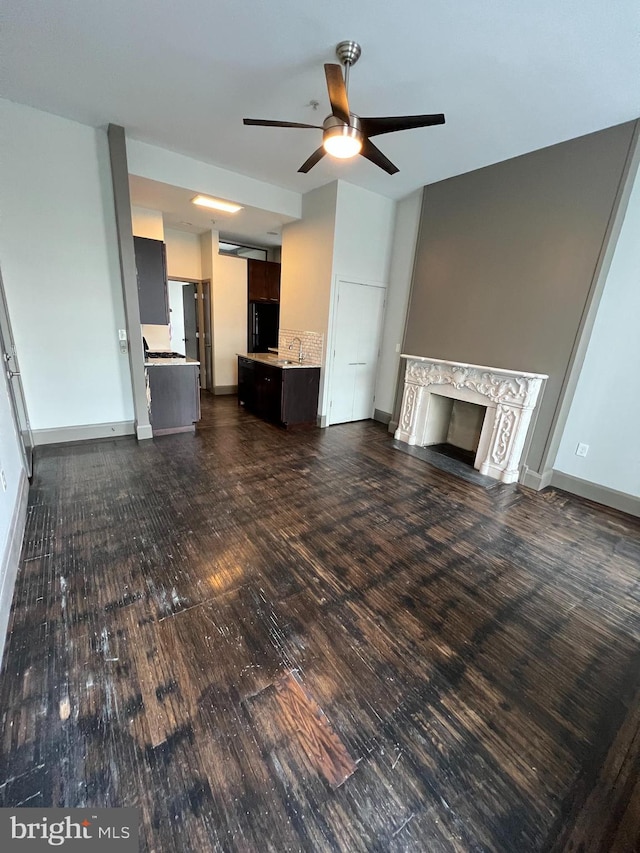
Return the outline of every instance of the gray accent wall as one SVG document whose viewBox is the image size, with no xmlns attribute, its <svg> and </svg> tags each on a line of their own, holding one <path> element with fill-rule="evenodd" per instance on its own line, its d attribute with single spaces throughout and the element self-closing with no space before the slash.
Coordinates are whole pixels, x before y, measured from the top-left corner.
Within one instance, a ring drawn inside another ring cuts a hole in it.
<svg viewBox="0 0 640 853">
<path fill-rule="evenodd" d="M 425 187 L 403 351 L 415 355 L 549 374 L 526 456 L 527 466 L 539 470 L 585 315 L 596 284 L 626 169 L 636 122 L 630 122 L 531 153 Z"/>
</svg>

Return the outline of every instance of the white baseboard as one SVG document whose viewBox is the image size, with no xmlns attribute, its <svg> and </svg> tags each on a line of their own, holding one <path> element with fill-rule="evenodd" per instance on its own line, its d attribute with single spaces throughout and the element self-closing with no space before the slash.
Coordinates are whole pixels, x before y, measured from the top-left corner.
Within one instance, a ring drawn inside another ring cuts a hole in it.
<svg viewBox="0 0 640 853">
<path fill-rule="evenodd" d="M 390 422 L 392 417 L 391 413 L 388 413 L 378 409 L 374 409 L 373 419 L 387 426 Z"/>
<path fill-rule="evenodd" d="M 142 425 L 136 425 L 135 430 L 136 437 L 140 440 L 153 439 L 153 433 L 151 424 L 144 424 Z"/>
<path fill-rule="evenodd" d="M 215 386 L 213 392 L 215 396 L 229 395 L 233 395 L 237 394 L 238 389 L 238 385 L 221 385 Z"/>
<path fill-rule="evenodd" d="M 133 421 L 116 422 L 73 426 L 36 430 L 33 431 L 34 445 L 39 446 L 61 443 L 122 436 L 136 434 Z M 137 436 L 141 438 L 151 437 L 150 433 L 149 436 Z"/>
<path fill-rule="evenodd" d="M 539 491 L 550 485 L 553 472 L 551 469 L 545 471 L 541 473 L 529 469 L 525 466 L 518 479 L 519 483 L 532 489 Z"/>
<path fill-rule="evenodd" d="M 6 639 L 13 595 L 24 533 L 27 510 L 29 485 L 26 472 L 22 469 L 16 502 L 11 521 L 7 543 L 0 565 L 0 663 L 1 663 Z"/>
<path fill-rule="evenodd" d="M 640 517 L 640 498 L 615 490 L 554 470 L 552 473 L 550 485 L 557 488 L 637 517 Z"/>
</svg>

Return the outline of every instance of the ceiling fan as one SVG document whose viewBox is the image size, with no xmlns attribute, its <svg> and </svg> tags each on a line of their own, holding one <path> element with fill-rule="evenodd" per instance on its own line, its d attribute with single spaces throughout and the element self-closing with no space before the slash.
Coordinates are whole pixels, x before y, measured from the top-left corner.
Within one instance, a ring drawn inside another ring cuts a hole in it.
<svg viewBox="0 0 640 853">
<path fill-rule="evenodd" d="M 344 159 L 360 154 L 391 175 L 397 173 L 399 169 L 371 142 L 371 137 L 387 133 L 435 125 L 444 124 L 445 118 L 443 114 L 390 117 L 360 117 L 350 110 L 348 99 L 349 70 L 358 60 L 361 54 L 361 46 L 355 42 L 349 40 L 338 43 L 336 53 L 344 68 L 344 78 L 339 64 L 324 64 L 325 72 L 332 113 L 326 118 L 321 126 L 302 123 L 244 118 L 243 123 L 247 125 L 294 128 L 310 128 L 323 130 L 323 143 L 303 164 L 298 171 L 306 174 L 327 154 Z"/>
</svg>

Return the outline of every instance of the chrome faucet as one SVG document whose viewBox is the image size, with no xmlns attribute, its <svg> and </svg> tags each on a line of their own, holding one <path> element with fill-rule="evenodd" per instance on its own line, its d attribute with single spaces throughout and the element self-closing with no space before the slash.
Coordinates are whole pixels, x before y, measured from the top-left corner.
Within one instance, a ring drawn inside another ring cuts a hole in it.
<svg viewBox="0 0 640 853">
<path fill-rule="evenodd" d="M 296 336 L 291 341 L 288 347 L 289 350 L 292 350 L 294 341 L 298 341 L 299 345 L 298 360 L 301 364 L 302 363 L 304 356 L 302 349 L 302 342 L 300 338 Z"/>
</svg>

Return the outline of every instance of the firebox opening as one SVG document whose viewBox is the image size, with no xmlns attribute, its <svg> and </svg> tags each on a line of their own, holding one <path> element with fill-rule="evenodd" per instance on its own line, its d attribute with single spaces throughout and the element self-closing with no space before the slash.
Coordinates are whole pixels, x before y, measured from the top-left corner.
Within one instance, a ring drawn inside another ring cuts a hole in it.
<svg viewBox="0 0 640 853">
<path fill-rule="evenodd" d="M 487 410 L 484 406 L 431 393 L 429 413 L 425 434 L 425 446 L 444 455 L 474 467 L 475 459 L 484 420 Z"/>
</svg>

